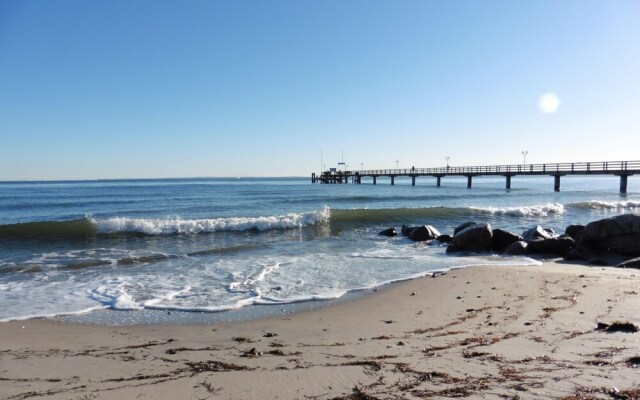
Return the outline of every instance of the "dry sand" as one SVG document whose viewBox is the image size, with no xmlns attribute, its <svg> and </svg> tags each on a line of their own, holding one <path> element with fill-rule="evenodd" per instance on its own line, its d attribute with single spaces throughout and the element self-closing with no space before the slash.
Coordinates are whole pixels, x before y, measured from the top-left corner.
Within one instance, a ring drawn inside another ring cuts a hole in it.
<svg viewBox="0 0 640 400">
<path fill-rule="evenodd" d="M 390 286 L 370 296 L 334 306 L 277 318 L 226 324 L 116 327 L 63 324 L 45 320 L 20 321 L 0 324 L 0 399 L 48 398 L 63 399 L 407 399 L 459 397 L 498 399 L 615 399 L 637 398 L 640 391 L 640 334 L 595 330 L 598 322 L 624 321 L 640 326 L 640 271 L 550 263 L 539 266 L 519 267 L 477 267 L 455 270 L 436 277 L 419 279 Z"/>
</svg>

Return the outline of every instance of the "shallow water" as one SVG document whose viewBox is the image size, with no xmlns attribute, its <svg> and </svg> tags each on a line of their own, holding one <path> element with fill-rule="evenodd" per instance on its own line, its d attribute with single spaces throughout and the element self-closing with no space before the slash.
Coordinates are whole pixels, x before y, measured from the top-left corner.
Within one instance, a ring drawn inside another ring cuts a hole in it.
<svg viewBox="0 0 640 400">
<path fill-rule="evenodd" d="M 466 189 L 466 179 L 444 178 L 440 189 L 427 177 L 412 187 L 409 180 L 397 179 L 395 187 L 380 178 L 377 185 L 312 185 L 307 178 L 213 179 L 0 183 L 0 303 L 0 320 L 85 313 L 94 310 L 132 310 L 128 317 L 180 311 L 213 313 L 258 305 L 278 305 L 339 298 L 347 293 L 454 267 L 469 265 L 527 264 L 535 262 L 525 257 L 511 258 L 482 254 L 463 257 L 446 255 L 442 246 L 411 242 L 402 237 L 388 238 L 376 235 L 383 228 L 405 224 L 430 224 L 449 235 L 457 224 L 472 220 L 519 233 L 538 224 L 561 231 L 569 224 L 582 223 L 627 212 L 640 213 L 640 178 L 629 178 L 629 193 L 620 195 L 616 177 L 564 177 L 561 192 L 553 192 L 552 177 L 515 177 L 510 191 L 504 190 L 504 178 L 475 178 L 473 189 Z"/>
</svg>

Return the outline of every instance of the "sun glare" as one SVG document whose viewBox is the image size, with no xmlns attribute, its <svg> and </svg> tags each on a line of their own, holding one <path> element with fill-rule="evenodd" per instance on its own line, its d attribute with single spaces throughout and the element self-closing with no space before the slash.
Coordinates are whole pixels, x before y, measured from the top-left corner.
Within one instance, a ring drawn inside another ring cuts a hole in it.
<svg viewBox="0 0 640 400">
<path fill-rule="evenodd" d="M 542 113 L 554 113 L 558 110 L 560 103 L 559 99 L 555 93 L 550 92 L 544 94 L 539 98 L 538 103 L 539 108 Z"/>
</svg>

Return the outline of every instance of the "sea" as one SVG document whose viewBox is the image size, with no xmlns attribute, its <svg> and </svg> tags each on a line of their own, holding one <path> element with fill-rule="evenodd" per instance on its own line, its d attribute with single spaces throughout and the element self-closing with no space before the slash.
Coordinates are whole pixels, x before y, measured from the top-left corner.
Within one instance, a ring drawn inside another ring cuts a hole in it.
<svg viewBox="0 0 640 400">
<path fill-rule="evenodd" d="M 553 192 L 553 177 L 513 177 L 511 189 L 506 191 L 504 177 L 476 177 L 470 190 L 464 178 L 445 177 L 437 188 L 435 178 L 421 177 L 413 187 L 409 179 L 397 178 L 393 187 L 388 179 L 379 178 L 376 185 L 364 178 L 362 184 L 312 184 L 309 178 L 221 178 L 22 182 L 0 182 L 0 321 L 53 317 L 63 321 L 119 324 L 221 321 L 287 312 L 297 305 L 322 305 L 395 282 L 474 265 L 529 265 L 538 263 L 535 259 L 484 253 L 447 255 L 443 243 L 413 242 L 401 236 L 389 237 L 378 235 L 383 229 L 405 225 L 432 225 L 443 234 L 450 234 L 457 225 L 471 220 L 518 233 L 537 225 L 562 233 L 566 227 L 625 213 L 640 213 L 640 177 L 629 177 L 628 193 L 621 195 L 617 177 L 563 177 L 561 192 Z"/>
</svg>

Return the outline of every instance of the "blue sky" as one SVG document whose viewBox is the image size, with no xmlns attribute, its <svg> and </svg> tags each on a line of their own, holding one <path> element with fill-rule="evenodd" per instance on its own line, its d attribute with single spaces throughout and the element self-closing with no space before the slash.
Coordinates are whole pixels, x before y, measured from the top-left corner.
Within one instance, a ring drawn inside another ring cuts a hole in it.
<svg viewBox="0 0 640 400">
<path fill-rule="evenodd" d="M 636 1 L 192 1 L 0 1 L 0 180 L 27 179 L 76 179 L 211 176 L 306 176 L 321 168 L 321 149 L 325 166 L 335 166 L 342 154 L 350 168 L 393 168 L 397 159 L 401 167 L 443 166 L 448 155 L 453 166 L 522 162 L 521 150 L 528 150 L 527 163 L 640 159 L 640 2 Z M 561 100 L 557 112 L 543 113 L 538 106 L 539 97 L 551 91 Z"/>
</svg>

